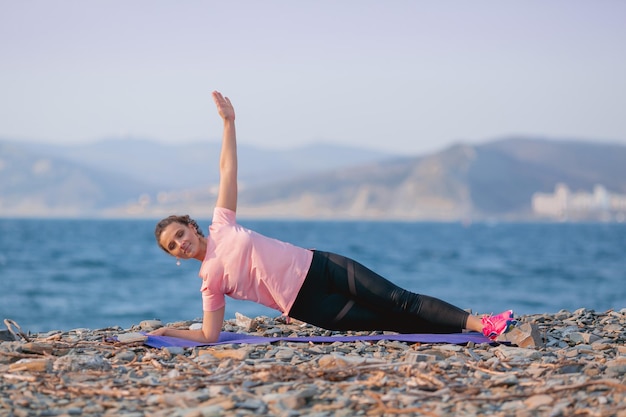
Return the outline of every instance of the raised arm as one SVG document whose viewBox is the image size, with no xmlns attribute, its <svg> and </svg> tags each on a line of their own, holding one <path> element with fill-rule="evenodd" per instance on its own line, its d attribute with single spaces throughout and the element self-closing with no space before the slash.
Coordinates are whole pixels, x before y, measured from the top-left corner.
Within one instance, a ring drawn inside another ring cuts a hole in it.
<svg viewBox="0 0 626 417">
<path fill-rule="evenodd" d="M 234 109 L 230 101 L 227 97 L 223 97 L 221 93 L 214 91 L 212 94 L 219 114 L 222 119 L 224 124 L 221 151 L 219 164 L 220 174 L 220 179 L 216 206 L 226 208 L 236 212 L 238 191 L 237 184 L 237 152 L 236 143 L 235 114 Z"/>
</svg>

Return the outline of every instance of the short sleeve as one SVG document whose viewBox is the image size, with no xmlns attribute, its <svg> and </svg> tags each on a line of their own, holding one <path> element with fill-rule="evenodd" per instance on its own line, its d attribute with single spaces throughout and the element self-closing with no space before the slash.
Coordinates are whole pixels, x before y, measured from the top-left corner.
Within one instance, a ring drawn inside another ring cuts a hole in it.
<svg viewBox="0 0 626 417">
<path fill-rule="evenodd" d="M 215 207 L 212 221 L 212 225 L 221 225 L 236 224 L 236 213 L 229 209 L 221 207 Z"/>
<path fill-rule="evenodd" d="M 215 311 L 220 309 L 225 306 L 225 296 L 223 292 L 219 291 L 213 291 L 203 286 L 201 290 L 202 296 L 203 307 L 203 311 Z"/>
</svg>

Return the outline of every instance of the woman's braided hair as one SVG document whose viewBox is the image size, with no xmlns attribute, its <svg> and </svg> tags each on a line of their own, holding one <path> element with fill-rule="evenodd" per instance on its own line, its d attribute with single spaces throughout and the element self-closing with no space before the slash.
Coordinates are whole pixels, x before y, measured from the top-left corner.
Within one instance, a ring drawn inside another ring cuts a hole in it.
<svg viewBox="0 0 626 417">
<path fill-rule="evenodd" d="M 168 226 L 173 223 L 179 223 L 185 225 L 191 225 L 195 228 L 196 232 L 199 236 L 204 236 L 204 235 L 197 223 L 187 215 L 180 216 L 178 215 L 172 215 L 165 218 L 158 222 L 155 228 L 155 237 L 158 244 L 163 250 L 169 254 L 169 252 L 166 248 L 161 245 L 160 241 L 160 237 L 164 229 Z"/>
</svg>

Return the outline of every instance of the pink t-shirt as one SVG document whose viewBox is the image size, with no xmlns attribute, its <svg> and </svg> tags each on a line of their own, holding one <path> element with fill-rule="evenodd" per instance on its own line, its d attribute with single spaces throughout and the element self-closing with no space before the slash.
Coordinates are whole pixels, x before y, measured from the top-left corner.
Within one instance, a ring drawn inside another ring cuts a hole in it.
<svg viewBox="0 0 626 417">
<path fill-rule="evenodd" d="M 306 277 L 312 260 L 313 252 L 278 240 L 266 237 L 237 224 L 235 212 L 225 208 L 215 207 L 207 241 L 207 251 L 199 273 L 203 281 L 201 288 L 204 311 L 215 311 L 225 306 L 225 295 L 238 299 L 254 301 L 285 313 L 289 312 Z"/>
</svg>

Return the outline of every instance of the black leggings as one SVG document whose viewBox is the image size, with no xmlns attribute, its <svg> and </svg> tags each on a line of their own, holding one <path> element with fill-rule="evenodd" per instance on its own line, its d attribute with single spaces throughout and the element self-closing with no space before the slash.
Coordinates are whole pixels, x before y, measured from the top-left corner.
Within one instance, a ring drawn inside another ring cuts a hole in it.
<svg viewBox="0 0 626 417">
<path fill-rule="evenodd" d="M 314 251 L 312 263 L 304 282 L 290 311 L 289 316 L 320 327 L 332 330 L 394 331 L 400 333 L 457 333 L 465 328 L 469 313 L 457 307 L 435 298 L 410 292 L 395 285 L 386 279 L 351 259 L 331 253 Z"/>
</svg>

